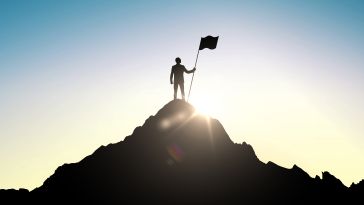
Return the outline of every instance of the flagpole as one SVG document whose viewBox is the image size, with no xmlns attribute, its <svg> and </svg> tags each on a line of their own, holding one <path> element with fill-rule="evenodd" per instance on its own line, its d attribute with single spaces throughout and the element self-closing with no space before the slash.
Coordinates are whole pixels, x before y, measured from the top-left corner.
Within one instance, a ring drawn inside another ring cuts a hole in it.
<svg viewBox="0 0 364 205">
<path fill-rule="evenodd" d="M 187 103 L 190 97 L 190 94 L 193 81 L 195 72 L 193 72 L 192 80 L 191 80 L 188 96 L 187 101 Z M 198 52 L 196 57 L 195 64 L 194 68 L 196 68 L 197 63 L 200 49 L 198 49 Z"/>
</svg>

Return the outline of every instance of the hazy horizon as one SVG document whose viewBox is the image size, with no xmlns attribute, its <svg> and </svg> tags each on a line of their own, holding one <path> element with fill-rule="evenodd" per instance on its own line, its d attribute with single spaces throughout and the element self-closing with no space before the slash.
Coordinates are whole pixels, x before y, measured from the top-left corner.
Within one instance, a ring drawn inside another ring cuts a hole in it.
<svg viewBox="0 0 364 205">
<path fill-rule="evenodd" d="M 201 50 L 191 94 L 191 103 L 198 109 L 219 120 L 233 141 L 239 143 L 244 141 L 252 145 L 259 159 L 265 162 L 271 161 L 279 165 L 289 168 L 296 164 L 312 176 L 328 171 L 341 180 L 347 186 L 364 178 L 364 58 L 364 3 L 359 1 L 180 1 L 173 3 L 166 1 L 133 1 L 128 3 L 123 1 L 0 1 L 0 188 L 36 188 L 62 164 L 76 162 L 90 154 L 100 146 L 120 141 L 173 98 L 173 90 L 169 82 L 170 69 L 177 55 L 188 69 L 192 69 L 201 37 L 209 35 L 220 36 L 216 50 Z M 191 75 L 185 75 L 185 88 L 189 86 Z"/>
</svg>

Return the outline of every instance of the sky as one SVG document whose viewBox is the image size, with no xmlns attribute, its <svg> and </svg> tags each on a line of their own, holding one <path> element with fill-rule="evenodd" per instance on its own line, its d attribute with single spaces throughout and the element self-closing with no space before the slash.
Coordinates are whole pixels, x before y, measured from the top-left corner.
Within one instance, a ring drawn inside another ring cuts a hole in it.
<svg viewBox="0 0 364 205">
<path fill-rule="evenodd" d="M 173 98 L 173 89 L 169 82 L 170 70 L 177 56 L 188 69 L 193 69 L 200 38 L 209 35 L 220 37 L 216 50 L 201 50 L 190 98 L 190 102 L 199 110 L 220 121 L 233 141 L 237 143 L 247 142 L 252 145 L 259 159 L 265 162 L 272 161 L 284 167 L 291 168 L 295 163 L 313 177 L 327 171 L 339 178 L 347 186 L 364 178 L 364 1 L 343 0 L 267 1 L 117 1 L 85 0 L 41 1 L 0 0 L 0 188 L 21 188 L 33 189 L 40 186 L 61 164 L 77 162 L 94 151 L 100 146 L 121 141 Z M 186 87 L 190 85 L 191 75 L 185 75 Z"/>
</svg>

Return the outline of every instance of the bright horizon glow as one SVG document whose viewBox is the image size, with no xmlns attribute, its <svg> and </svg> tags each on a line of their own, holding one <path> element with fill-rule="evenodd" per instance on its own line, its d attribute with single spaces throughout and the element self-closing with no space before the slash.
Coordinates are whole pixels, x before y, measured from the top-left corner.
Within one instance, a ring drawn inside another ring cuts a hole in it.
<svg viewBox="0 0 364 205">
<path fill-rule="evenodd" d="M 289 168 L 296 164 L 312 176 L 321 175 L 321 171 L 328 171 L 342 181 L 347 186 L 364 178 L 364 57 L 364 2 L 351 0 L 343 1 L 324 1 L 318 0 L 296 1 L 281 0 L 237 1 L 182 1 L 172 3 L 168 1 L 113 1 L 72 0 L 56 1 L 39 0 L 35 1 L 0 1 L 0 188 L 25 188 L 32 189 L 41 185 L 60 165 L 79 161 L 102 145 L 121 141 L 173 98 L 173 86 L 169 84 L 170 69 L 176 57 L 180 57 L 188 70 L 193 68 L 200 38 L 209 35 L 220 36 L 217 48 L 213 50 L 205 49 L 200 52 L 191 94 L 190 101 L 198 111 L 220 121 L 231 138 L 236 143 L 246 142 L 252 145 L 259 159 L 265 162 L 272 161 L 279 165 Z M 192 75 L 185 74 L 185 90 L 187 94 Z"/>
</svg>

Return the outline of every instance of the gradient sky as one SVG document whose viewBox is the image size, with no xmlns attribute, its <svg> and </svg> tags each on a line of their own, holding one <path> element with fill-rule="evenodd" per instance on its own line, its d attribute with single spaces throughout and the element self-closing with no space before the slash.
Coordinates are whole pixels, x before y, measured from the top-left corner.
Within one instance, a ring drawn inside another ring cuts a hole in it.
<svg viewBox="0 0 364 205">
<path fill-rule="evenodd" d="M 245 141 L 253 146 L 258 157 L 264 162 L 272 161 L 282 166 L 289 168 L 296 164 L 313 176 L 329 171 L 348 185 L 364 178 L 364 1 L 324 1 L 319 0 L 291 1 L 113 1 L 90 0 L 36 1 L 0 0 L 0 188 L 15 188 L 24 187 L 30 189 L 37 187 L 62 164 L 76 162 L 90 154 L 100 146 L 120 141 L 172 99 L 173 93 L 169 80 L 170 69 L 176 56 L 182 57 L 182 63 L 190 70 L 193 66 L 200 38 L 207 35 L 221 36 L 216 50 L 201 50 L 190 103 L 220 121 L 234 142 L 240 143 Z M 191 79 L 190 75 L 185 77 L 188 86 Z"/>
</svg>

